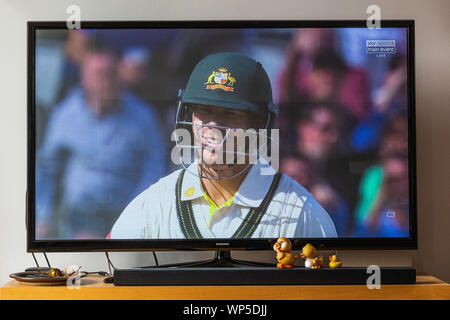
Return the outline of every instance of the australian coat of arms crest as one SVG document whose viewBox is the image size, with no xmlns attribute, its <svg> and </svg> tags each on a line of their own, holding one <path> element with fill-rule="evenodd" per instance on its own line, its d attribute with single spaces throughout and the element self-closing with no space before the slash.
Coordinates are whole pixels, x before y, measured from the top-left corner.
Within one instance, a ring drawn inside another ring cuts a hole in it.
<svg viewBox="0 0 450 320">
<path fill-rule="evenodd" d="M 221 89 L 227 91 L 234 91 L 234 90 L 233 86 L 236 81 L 236 80 L 226 68 L 220 68 L 216 71 L 212 71 L 207 80 L 207 82 L 203 83 L 206 85 L 206 89 L 210 89 L 214 90 L 217 89 Z"/>
</svg>

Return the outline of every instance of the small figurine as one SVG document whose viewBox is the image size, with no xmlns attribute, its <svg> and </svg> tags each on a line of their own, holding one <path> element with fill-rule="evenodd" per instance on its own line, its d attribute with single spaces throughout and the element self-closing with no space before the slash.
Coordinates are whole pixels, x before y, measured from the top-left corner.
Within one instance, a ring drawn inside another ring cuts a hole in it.
<svg viewBox="0 0 450 320">
<path fill-rule="evenodd" d="M 66 275 L 70 276 L 70 275 L 74 274 L 80 270 L 81 266 L 75 265 L 71 265 L 67 267 L 62 270 L 63 274 Z"/>
<path fill-rule="evenodd" d="M 303 248 L 301 252 L 301 256 L 302 258 L 306 258 L 305 263 L 305 267 L 307 268 L 318 269 L 324 265 L 324 263 L 323 256 L 316 257 L 316 251 L 315 247 L 308 243 Z"/>
<path fill-rule="evenodd" d="M 276 257 L 278 261 L 277 268 L 283 269 L 281 268 L 292 268 L 295 261 L 298 256 L 294 256 L 290 251 L 292 250 L 292 245 L 289 239 L 288 239 L 284 237 L 280 237 L 274 245 L 273 248 L 277 253 Z"/>
<path fill-rule="evenodd" d="M 61 270 L 57 268 L 53 268 L 48 272 L 48 276 L 53 277 L 58 277 L 63 276 L 63 274 Z"/>
<path fill-rule="evenodd" d="M 329 256 L 329 267 L 332 268 L 340 268 L 342 266 L 342 262 L 338 257 L 336 253 L 331 256 Z"/>
</svg>

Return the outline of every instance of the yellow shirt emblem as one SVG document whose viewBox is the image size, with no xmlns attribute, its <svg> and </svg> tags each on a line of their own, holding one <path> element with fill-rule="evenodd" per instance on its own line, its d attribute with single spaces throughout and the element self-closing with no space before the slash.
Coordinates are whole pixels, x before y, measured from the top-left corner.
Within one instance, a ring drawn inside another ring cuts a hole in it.
<svg viewBox="0 0 450 320">
<path fill-rule="evenodd" d="M 185 191 L 184 195 L 188 197 L 189 197 L 193 195 L 195 191 L 195 187 L 193 186 L 189 188 Z"/>
</svg>

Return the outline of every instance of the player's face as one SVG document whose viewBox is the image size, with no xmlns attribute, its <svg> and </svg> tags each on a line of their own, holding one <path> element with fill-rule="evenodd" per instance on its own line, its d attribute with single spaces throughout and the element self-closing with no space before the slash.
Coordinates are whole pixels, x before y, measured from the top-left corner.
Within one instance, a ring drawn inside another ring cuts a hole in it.
<svg viewBox="0 0 450 320">
<path fill-rule="evenodd" d="M 225 163 L 224 155 L 217 152 L 219 148 L 225 148 L 225 138 L 227 134 L 227 128 L 232 129 L 243 129 L 244 131 L 252 128 L 256 130 L 261 127 L 264 120 L 263 117 L 258 116 L 250 112 L 225 108 L 201 105 L 195 105 L 192 116 L 194 138 L 194 142 L 201 152 L 202 163 L 213 166 L 217 169 L 225 169 L 229 167 Z"/>
</svg>

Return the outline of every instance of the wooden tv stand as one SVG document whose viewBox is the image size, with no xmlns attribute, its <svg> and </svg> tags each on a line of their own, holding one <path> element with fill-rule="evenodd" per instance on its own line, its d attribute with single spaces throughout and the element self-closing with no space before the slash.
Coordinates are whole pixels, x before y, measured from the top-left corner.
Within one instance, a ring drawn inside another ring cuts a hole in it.
<svg viewBox="0 0 450 320">
<path fill-rule="evenodd" d="M 289 285 L 285 286 L 164 286 L 133 287 L 129 286 L 118 287 L 111 284 L 106 284 L 102 281 L 106 277 L 93 275 L 82 278 L 80 289 L 70 289 L 65 286 L 48 286 L 23 284 L 13 280 L 0 288 L 0 299 L 9 300 L 19 299 L 24 300 L 30 299 L 53 300 L 79 299 L 86 300 L 199 300 L 277 300 L 328 299 L 381 299 L 385 300 L 398 299 L 414 300 L 419 299 L 450 299 L 450 285 L 430 275 L 418 274 L 416 284 L 410 285 L 382 285 L 380 289 L 369 290 L 365 285 L 328 285 L 306 286 Z"/>
</svg>

